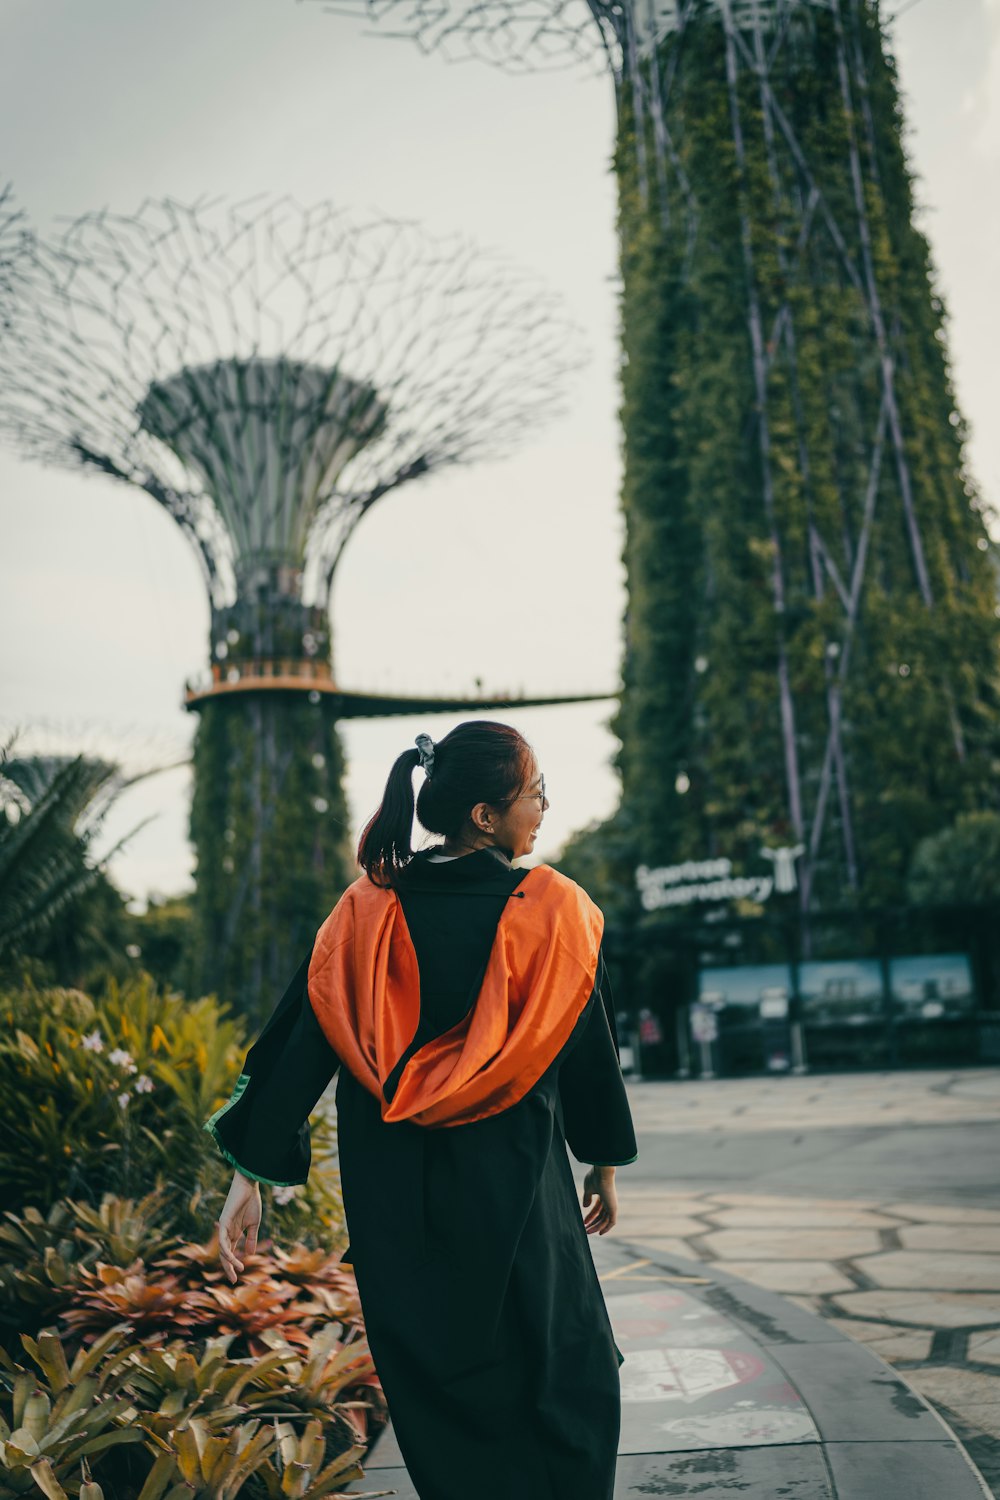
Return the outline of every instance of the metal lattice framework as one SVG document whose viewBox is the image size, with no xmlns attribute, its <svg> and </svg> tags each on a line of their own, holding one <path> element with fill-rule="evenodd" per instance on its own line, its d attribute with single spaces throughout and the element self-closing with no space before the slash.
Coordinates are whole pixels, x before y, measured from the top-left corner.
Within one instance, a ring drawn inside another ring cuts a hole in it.
<svg viewBox="0 0 1000 1500">
<path fill-rule="evenodd" d="M 0 186 L 0 336 L 6 331 L 12 312 L 29 242 L 29 232 L 24 214 L 17 206 L 10 186 Z"/>
<path fill-rule="evenodd" d="M 284 197 L 235 204 L 146 202 L 134 216 L 91 212 L 32 248 L 0 378 L 0 423 L 22 455 L 127 481 L 147 491 L 181 526 L 199 554 L 214 612 L 225 610 L 247 586 L 327 606 L 335 569 L 349 535 L 364 512 L 389 490 L 450 465 L 500 456 L 555 411 L 564 379 L 581 361 L 581 342 L 554 299 L 530 276 L 458 237 L 434 239 L 411 222 L 354 216 L 327 203 L 305 208 Z"/>
<path fill-rule="evenodd" d="M 806 4 L 828 9 L 832 0 L 637 0 L 632 4 L 594 0 L 457 0 L 451 5 L 434 0 L 307 0 L 328 12 L 356 18 L 360 13 L 375 24 L 379 35 L 413 40 L 424 53 L 438 52 L 450 61 L 481 60 L 511 74 L 577 68 L 598 72 L 610 68 L 617 83 L 636 78 L 638 65 L 663 38 L 682 33 L 693 20 L 709 15 L 729 18 L 741 31 L 760 26 L 786 28 L 794 10 Z"/>
<path fill-rule="evenodd" d="M 688 273 L 698 260 L 703 197 L 713 186 L 692 178 L 672 108 L 683 77 L 686 41 L 698 27 L 713 26 L 724 38 L 724 66 L 713 87 L 724 92 L 741 193 L 740 243 L 732 248 L 744 263 L 746 331 L 752 355 L 754 403 L 747 420 L 756 433 L 764 508 L 771 549 L 771 591 L 776 623 L 778 692 L 789 835 L 804 846 L 802 900 L 808 909 L 814 869 L 829 831 L 831 804 L 838 808 L 837 842 L 849 889 L 858 885 L 858 855 L 844 734 L 843 706 L 860 612 L 871 569 L 872 540 L 881 507 L 897 506 L 907 540 L 914 589 L 924 610 L 934 612 L 936 603 L 926 539 L 915 496 L 910 444 L 897 387 L 897 328 L 885 307 L 876 268 L 870 189 L 879 185 L 871 91 L 860 34 L 862 19 L 879 16 L 867 0 L 636 0 L 606 4 L 594 0 L 364 0 L 342 0 L 326 9 L 371 19 L 381 35 L 404 36 L 453 60 L 474 56 L 514 73 L 560 66 L 604 67 L 613 77 L 621 116 L 628 112 L 640 200 L 666 231 L 684 236 Z M 774 501 L 777 454 L 772 409 L 776 373 L 798 402 L 791 450 L 808 487 L 812 460 L 798 399 L 801 336 L 793 310 L 793 296 L 767 297 L 758 266 L 762 226 L 750 218 L 746 144 L 748 129 L 762 137 L 772 196 L 771 244 L 785 287 L 793 293 L 807 279 L 809 258 L 821 253 L 860 314 L 857 325 L 866 363 L 876 370 L 878 391 L 867 441 L 867 479 L 841 498 L 855 535 L 851 545 L 827 531 L 811 507 L 806 518 L 812 596 L 818 601 L 833 595 L 840 605 L 840 626 L 825 659 L 826 734 L 821 755 L 805 771 L 785 637 L 787 544 Z M 811 158 L 774 82 L 791 68 L 812 68 L 815 27 L 821 16 L 833 39 L 834 90 L 848 124 L 845 157 L 837 166 L 850 191 L 834 204 L 823 165 Z M 946 682 L 942 684 L 957 761 L 967 756 L 962 726 Z M 748 88 L 753 99 L 753 123 L 746 119 Z"/>
</svg>

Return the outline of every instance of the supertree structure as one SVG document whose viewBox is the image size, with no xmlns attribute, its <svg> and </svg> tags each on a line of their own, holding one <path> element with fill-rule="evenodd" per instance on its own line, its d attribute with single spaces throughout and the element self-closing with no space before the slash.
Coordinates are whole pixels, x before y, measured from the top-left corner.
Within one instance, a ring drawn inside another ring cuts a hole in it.
<svg viewBox="0 0 1000 1500">
<path fill-rule="evenodd" d="M 901 144 L 902 113 L 893 58 L 877 0 L 452 0 L 345 0 L 329 9 L 371 16 L 382 29 L 453 57 L 480 56 L 512 72 L 572 65 L 610 70 L 617 99 L 626 552 L 628 597 L 622 702 L 616 721 L 623 788 L 619 825 L 634 831 L 635 856 L 650 865 L 722 855 L 759 870 L 762 847 L 798 850 L 800 907 L 895 898 L 915 842 L 965 810 L 993 802 L 998 743 L 996 586 L 982 504 L 963 462 L 964 423 L 956 409 L 945 349 L 945 316 L 924 238 L 915 227 L 912 182 Z"/>
<path fill-rule="evenodd" d="M 24 214 L 17 206 L 10 186 L 0 184 L 0 339 L 6 329 L 16 294 L 16 288 L 20 270 L 24 264 L 24 255 L 29 243 L 29 231 Z"/>
<path fill-rule="evenodd" d="M 188 685 L 184 701 L 197 712 L 191 833 L 196 855 L 194 975 L 200 988 L 215 990 L 252 1012 L 268 1005 L 351 871 L 338 722 L 343 717 L 495 704 L 344 693 L 333 676 L 328 611 L 335 571 L 355 524 L 382 495 L 445 467 L 501 453 L 552 410 L 562 378 L 580 361 L 580 342 L 553 300 L 529 277 L 459 239 L 433 239 L 409 222 L 355 217 L 326 203 L 305 209 L 284 198 L 238 204 L 146 202 L 133 217 L 99 211 L 72 222 L 58 238 L 36 241 L 12 323 L 0 380 L 0 428 L 21 455 L 120 480 L 144 490 L 180 525 L 199 558 L 211 610 L 211 669 L 206 681 Z M 373 611 L 394 607 L 375 579 L 370 592 Z"/>
</svg>

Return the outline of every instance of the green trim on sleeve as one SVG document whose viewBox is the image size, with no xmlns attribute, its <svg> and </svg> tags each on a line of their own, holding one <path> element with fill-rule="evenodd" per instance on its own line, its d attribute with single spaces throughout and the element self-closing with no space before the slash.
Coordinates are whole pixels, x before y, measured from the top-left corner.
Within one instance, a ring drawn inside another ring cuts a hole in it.
<svg viewBox="0 0 1000 1500">
<path fill-rule="evenodd" d="M 246 1178 L 259 1184 L 280 1187 L 300 1186 L 306 1183 L 307 1177 L 283 1181 L 264 1177 L 249 1170 L 240 1163 L 224 1144 L 218 1131 L 216 1122 L 230 1110 L 240 1099 L 250 1081 L 250 1075 L 240 1074 L 229 1100 L 210 1116 L 202 1128 L 210 1134 L 223 1158 Z"/>
<path fill-rule="evenodd" d="M 626 1160 L 611 1162 L 594 1162 L 589 1165 L 596 1166 L 600 1167 L 607 1166 L 612 1166 L 616 1167 L 631 1164 L 637 1160 L 638 1152 L 632 1157 Z"/>
</svg>

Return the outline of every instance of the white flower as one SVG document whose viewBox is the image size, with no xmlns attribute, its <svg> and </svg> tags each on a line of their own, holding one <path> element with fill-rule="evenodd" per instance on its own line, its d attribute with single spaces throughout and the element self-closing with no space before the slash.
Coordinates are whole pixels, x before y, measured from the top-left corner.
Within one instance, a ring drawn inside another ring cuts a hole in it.
<svg viewBox="0 0 1000 1500">
<path fill-rule="evenodd" d="M 137 1072 L 137 1066 L 129 1052 L 120 1048 L 116 1048 L 109 1055 L 109 1060 L 112 1064 L 124 1068 L 128 1073 L 133 1073 Z"/>
<path fill-rule="evenodd" d="M 136 1079 L 135 1086 L 135 1092 L 140 1094 L 152 1092 L 154 1087 L 152 1079 L 147 1075 L 143 1073 Z"/>
<path fill-rule="evenodd" d="M 117 1094 L 117 1101 L 121 1109 L 124 1110 L 127 1106 L 131 1097 L 128 1091 Z"/>
<path fill-rule="evenodd" d="M 280 1206 L 284 1206 L 294 1199 L 296 1195 L 296 1190 L 295 1186 L 276 1186 L 273 1190 L 273 1198 L 275 1203 Z"/>
<path fill-rule="evenodd" d="M 102 1053 L 104 1045 L 100 1031 L 95 1028 L 93 1031 L 85 1035 L 81 1039 L 81 1044 L 84 1049 L 96 1053 Z"/>
</svg>

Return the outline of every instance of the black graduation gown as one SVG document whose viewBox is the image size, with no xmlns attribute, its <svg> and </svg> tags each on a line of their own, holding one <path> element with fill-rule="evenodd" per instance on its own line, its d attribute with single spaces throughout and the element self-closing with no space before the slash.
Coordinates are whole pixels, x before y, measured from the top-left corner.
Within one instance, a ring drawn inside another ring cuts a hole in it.
<svg viewBox="0 0 1000 1500">
<path fill-rule="evenodd" d="M 622 1165 L 636 1159 L 635 1137 L 620 1068 L 610 995 L 601 960 L 596 985 L 570 1037 L 547 1071 L 517 1104 L 484 1120 L 446 1128 L 382 1122 L 378 1101 L 343 1068 L 336 1088 L 339 1152 L 346 1222 L 370 1347 L 411 1479 L 424 1500 L 612 1500 L 620 1414 L 617 1351 L 584 1226 L 565 1143 L 580 1162 Z M 248 1057 L 232 1100 L 207 1123 L 226 1157 L 248 1176 L 279 1185 L 304 1182 L 309 1168 L 308 1116 L 339 1065 L 307 1000 L 308 954 Z M 401 880 L 399 892 L 420 975 L 421 1011 L 415 1046 L 448 1029 L 475 1003 L 502 910 L 525 875 L 492 849 L 442 864 L 418 855 Z"/>
</svg>

